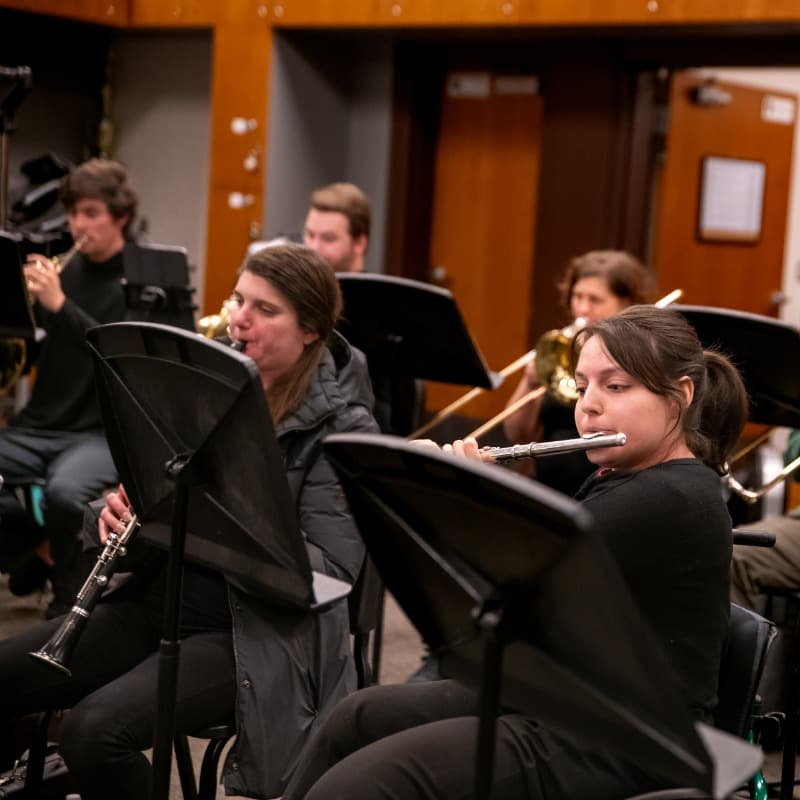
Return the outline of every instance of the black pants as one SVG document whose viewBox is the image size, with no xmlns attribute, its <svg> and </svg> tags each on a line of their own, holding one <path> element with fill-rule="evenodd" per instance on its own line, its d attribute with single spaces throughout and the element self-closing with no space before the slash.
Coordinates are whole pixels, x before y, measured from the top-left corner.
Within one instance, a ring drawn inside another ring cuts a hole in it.
<svg viewBox="0 0 800 800">
<path fill-rule="evenodd" d="M 476 740 L 478 728 L 476 695 L 453 681 L 441 681 L 374 687 L 355 693 L 339 703 L 306 748 L 300 762 L 283 800 L 447 800 L 459 800 L 474 797 Z M 492 799 L 555 800 L 615 800 L 658 787 L 632 767 L 600 754 L 583 752 L 520 714 L 503 715 L 498 719 Z"/>
<path fill-rule="evenodd" d="M 150 764 L 141 751 L 152 747 L 157 705 L 157 674 L 162 604 L 157 594 L 144 598 L 110 599 L 99 604 L 92 613 L 70 664 L 72 678 L 66 678 L 58 671 L 30 658 L 27 653 L 43 645 L 62 620 L 55 619 L 0 642 L 0 684 L 4 689 L 0 712 L 0 731 L 8 731 L 14 716 L 51 709 L 71 708 L 62 727 L 60 749 L 84 800 L 149 798 L 152 778 Z M 232 718 L 235 697 L 235 669 L 230 627 L 226 630 L 199 632 L 192 626 L 191 611 L 182 627 L 176 714 L 177 731 L 187 733 L 200 727 Z"/>
<path fill-rule="evenodd" d="M 37 530 L 22 529 L 29 521 L 29 516 L 22 514 L 19 504 L 10 491 L 0 491 L 0 515 L 3 521 L 0 531 L 0 554 L 29 549 L 37 543 L 36 538 L 49 538 L 56 566 L 53 582 L 57 597 L 67 603 L 80 585 L 80 576 L 71 576 L 69 571 L 79 550 L 77 538 L 81 527 L 86 503 L 98 497 L 105 488 L 117 482 L 117 475 L 106 440 L 101 433 L 69 433 L 8 427 L 0 433 L 0 474 L 9 483 L 29 482 L 36 478 L 45 480 L 43 502 L 44 524 L 40 537 Z"/>
</svg>

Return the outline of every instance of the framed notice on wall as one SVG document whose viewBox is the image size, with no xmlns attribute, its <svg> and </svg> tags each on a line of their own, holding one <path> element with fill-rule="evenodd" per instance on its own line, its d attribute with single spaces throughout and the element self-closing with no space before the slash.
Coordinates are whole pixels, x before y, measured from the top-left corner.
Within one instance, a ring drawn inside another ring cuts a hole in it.
<svg viewBox="0 0 800 800">
<path fill-rule="evenodd" d="M 758 241 L 761 233 L 766 167 L 764 162 L 732 158 L 709 156 L 702 160 L 698 230 L 699 240 L 713 242 L 752 243 Z"/>
</svg>

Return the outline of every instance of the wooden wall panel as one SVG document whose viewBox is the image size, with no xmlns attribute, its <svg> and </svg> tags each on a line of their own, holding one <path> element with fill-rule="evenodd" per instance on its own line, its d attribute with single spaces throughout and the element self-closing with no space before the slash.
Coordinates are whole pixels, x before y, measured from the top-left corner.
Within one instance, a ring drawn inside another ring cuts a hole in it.
<svg viewBox="0 0 800 800">
<path fill-rule="evenodd" d="M 800 5 L 794 0 L 706 0 L 702 4 L 692 0 L 224 0 L 48 0 L 0 0 L 0 7 L 113 25 L 158 26 L 211 26 L 216 24 L 242 22 L 254 16 L 284 27 L 328 27 L 377 26 L 384 27 L 433 26 L 466 27 L 478 25 L 651 24 L 800 21 Z"/>
<path fill-rule="evenodd" d="M 217 4 L 210 0 L 132 0 L 131 18 L 130 23 L 135 26 L 156 26 L 161 27 L 182 26 L 214 26 Z"/>
<path fill-rule="evenodd" d="M 800 5 L 794 0 L 709 0 L 699 3 L 694 0 L 267 0 L 269 17 L 278 25 L 287 27 L 434 26 L 463 27 L 482 25 L 641 24 L 668 24 L 685 23 L 783 21 L 800 20 Z"/>
<path fill-rule="evenodd" d="M 180 27 L 211 26 L 221 24 L 258 22 L 265 19 L 269 12 L 268 4 L 262 0 L 226 0 L 222 3 L 218 0 L 130 0 L 131 4 L 130 24 L 136 26 Z"/>
<path fill-rule="evenodd" d="M 135 0 L 0 0 L 0 8 L 5 8 L 61 17 L 82 21 L 97 23 L 114 26 L 126 26 L 128 22 L 130 4 Z"/>
<path fill-rule="evenodd" d="M 211 142 L 204 307 L 206 313 L 218 310 L 222 301 L 228 296 L 233 286 L 235 269 L 240 264 L 250 239 L 260 238 L 264 196 L 264 158 L 269 72 L 272 48 L 272 29 L 266 23 L 245 25 L 220 25 L 215 28 L 212 75 Z M 244 168 L 245 160 L 251 152 L 256 155 L 258 166 L 252 172 Z M 244 206 L 237 208 L 231 207 L 229 200 L 232 194 L 242 195 Z M 243 134 L 234 132 L 231 122 L 235 118 L 245 122 Z"/>
</svg>

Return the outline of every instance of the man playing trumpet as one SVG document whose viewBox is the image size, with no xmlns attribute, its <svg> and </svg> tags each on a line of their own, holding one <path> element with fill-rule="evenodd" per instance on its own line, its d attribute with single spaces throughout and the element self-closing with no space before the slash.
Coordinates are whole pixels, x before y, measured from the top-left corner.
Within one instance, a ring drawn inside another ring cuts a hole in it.
<svg viewBox="0 0 800 800">
<path fill-rule="evenodd" d="M 50 577 L 55 595 L 46 615 L 55 616 L 67 608 L 83 578 L 78 537 L 85 505 L 118 479 L 104 435 L 95 391 L 92 361 L 84 340 L 87 328 L 124 319 L 126 307 L 121 280 L 124 273 L 122 251 L 139 202 L 123 165 L 95 158 L 75 168 L 63 179 L 60 195 L 67 211 L 70 231 L 77 248 L 69 261 L 55 262 L 40 254 L 31 254 L 24 266 L 25 281 L 33 304 L 37 324 L 46 334 L 41 346 L 31 400 L 0 434 L 0 472 L 8 483 L 25 484 L 43 480 L 43 527 L 34 526 L 9 490 L 0 492 L 0 569 L 10 572 L 9 587 L 14 594 L 26 594 L 42 588 Z"/>
</svg>

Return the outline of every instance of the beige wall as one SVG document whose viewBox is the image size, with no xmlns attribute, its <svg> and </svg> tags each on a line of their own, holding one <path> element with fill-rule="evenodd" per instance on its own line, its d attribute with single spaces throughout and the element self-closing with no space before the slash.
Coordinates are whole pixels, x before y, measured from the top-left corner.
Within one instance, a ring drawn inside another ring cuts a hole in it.
<svg viewBox="0 0 800 800">
<path fill-rule="evenodd" d="M 190 263 L 194 267 L 191 278 L 196 290 L 195 301 L 201 308 L 207 220 L 210 142 L 210 95 L 212 40 L 209 31 L 147 32 L 118 33 L 112 44 L 112 118 L 116 129 L 112 155 L 128 166 L 140 197 L 140 215 L 147 223 L 147 238 L 150 242 L 183 246 L 187 249 Z M 239 258 L 237 254 L 232 257 L 232 271 Z"/>
</svg>

